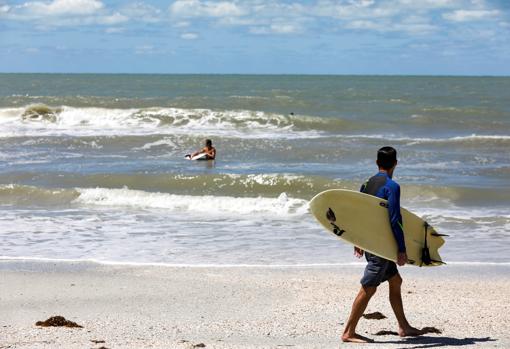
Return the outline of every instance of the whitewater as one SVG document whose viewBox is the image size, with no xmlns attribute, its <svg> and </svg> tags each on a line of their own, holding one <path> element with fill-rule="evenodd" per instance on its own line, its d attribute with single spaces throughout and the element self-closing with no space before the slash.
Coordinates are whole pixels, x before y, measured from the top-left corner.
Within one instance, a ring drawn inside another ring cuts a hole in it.
<svg viewBox="0 0 510 349">
<path fill-rule="evenodd" d="M 139 76 L 145 88 L 138 88 L 129 76 L 1 74 L 0 93 L 0 259 L 78 260 L 111 263 L 171 265 L 269 265 L 273 266 L 346 265 L 360 262 L 352 256 L 352 248 L 324 232 L 309 214 L 308 201 L 320 191 L 337 188 L 355 190 L 376 171 L 375 153 L 380 146 L 393 145 L 399 152 L 399 164 L 394 177 L 402 186 L 402 205 L 428 220 L 439 232 L 450 235 L 442 251 L 443 259 L 454 264 L 510 264 L 510 153 L 510 78 L 499 78 L 252 76 Z M 205 138 L 211 138 L 219 153 L 215 162 L 189 162 L 182 157 L 202 146 Z"/>
</svg>

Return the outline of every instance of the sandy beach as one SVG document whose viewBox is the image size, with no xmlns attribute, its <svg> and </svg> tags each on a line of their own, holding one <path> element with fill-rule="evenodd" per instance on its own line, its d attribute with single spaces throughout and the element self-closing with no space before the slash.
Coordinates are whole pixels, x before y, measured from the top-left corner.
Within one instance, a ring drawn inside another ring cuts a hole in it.
<svg viewBox="0 0 510 349">
<path fill-rule="evenodd" d="M 408 267 L 401 270 L 404 280 L 403 298 L 409 320 L 416 327 L 436 327 L 442 334 L 428 334 L 420 338 L 400 338 L 395 335 L 375 335 L 380 331 L 396 331 L 395 322 L 387 297 L 387 285 L 382 285 L 368 307 L 367 313 L 378 311 L 388 317 L 381 320 L 361 319 L 359 333 L 374 339 L 377 343 L 366 345 L 342 344 L 339 339 L 354 296 L 358 289 L 362 267 L 356 266 L 271 268 L 267 267 L 185 267 L 100 265 L 92 263 L 67 263 L 16 261 L 1 261 L 0 266 L 0 348 L 196 348 L 334 348 L 338 347 L 403 348 L 466 347 L 509 348 L 510 344 L 508 325 L 510 321 L 510 275 L 508 266 L 451 266 L 425 270 Z M 84 328 L 36 327 L 35 322 L 60 314 Z"/>
</svg>

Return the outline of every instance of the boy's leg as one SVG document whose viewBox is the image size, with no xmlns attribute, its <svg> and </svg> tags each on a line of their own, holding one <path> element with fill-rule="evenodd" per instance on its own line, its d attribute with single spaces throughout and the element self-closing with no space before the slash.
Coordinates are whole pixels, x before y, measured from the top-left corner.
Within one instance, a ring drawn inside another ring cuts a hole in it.
<svg viewBox="0 0 510 349">
<path fill-rule="evenodd" d="M 365 269 L 364 274 L 360 282 L 362 286 L 358 294 L 353 303 L 351 313 L 345 327 L 345 329 L 341 339 L 345 342 L 356 342 L 361 343 L 370 342 L 373 341 L 356 333 L 356 327 L 367 306 L 369 301 L 376 291 L 378 286 L 385 277 L 388 261 L 365 251 L 365 257 L 367 261 L 367 265 Z"/>
<path fill-rule="evenodd" d="M 401 294 L 401 289 L 402 279 L 398 273 L 388 279 L 389 287 L 389 296 L 391 305 L 397 319 L 399 328 L 398 331 L 399 335 L 403 337 L 406 336 L 417 336 L 423 334 L 421 330 L 415 328 L 410 325 L 405 316 Z"/>
<path fill-rule="evenodd" d="M 362 286 L 358 294 L 353 303 L 351 313 L 348 320 L 344 331 L 341 339 L 345 342 L 351 342 L 364 343 L 372 341 L 365 337 L 361 336 L 356 333 L 356 327 L 367 306 L 369 301 L 376 291 L 378 287 L 370 286 Z"/>
</svg>

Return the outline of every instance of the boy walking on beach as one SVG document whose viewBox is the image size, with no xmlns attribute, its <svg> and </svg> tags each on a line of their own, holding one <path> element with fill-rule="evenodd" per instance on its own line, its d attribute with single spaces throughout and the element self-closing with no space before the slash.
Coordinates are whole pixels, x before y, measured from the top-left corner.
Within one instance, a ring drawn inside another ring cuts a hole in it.
<svg viewBox="0 0 510 349">
<path fill-rule="evenodd" d="M 398 322 L 398 332 L 400 336 L 415 336 L 422 335 L 421 331 L 411 326 L 405 317 L 401 294 L 402 279 L 398 272 L 396 264 L 393 262 L 366 252 L 365 255 L 367 262 L 364 274 L 361 280 L 361 288 L 353 303 L 351 312 L 342 336 L 344 342 L 366 343 L 372 341 L 356 333 L 356 327 L 367 306 L 369 301 L 376 291 L 378 286 L 386 280 L 389 284 L 389 299 Z M 397 265 L 402 266 L 407 262 L 406 248 L 402 226 L 402 218 L 400 212 L 400 186 L 391 179 L 397 163 L 397 151 L 391 147 L 384 147 L 378 150 L 377 157 L 378 173 L 361 186 L 360 191 L 387 200 L 390 223 L 398 249 Z M 361 258 L 365 252 L 356 246 L 353 251 L 357 257 Z"/>
</svg>

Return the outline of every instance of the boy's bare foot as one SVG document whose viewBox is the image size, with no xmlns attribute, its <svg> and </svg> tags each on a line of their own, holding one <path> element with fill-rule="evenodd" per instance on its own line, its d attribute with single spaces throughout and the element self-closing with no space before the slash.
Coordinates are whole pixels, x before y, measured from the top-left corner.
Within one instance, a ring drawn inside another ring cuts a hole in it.
<svg viewBox="0 0 510 349">
<path fill-rule="evenodd" d="M 359 335 L 355 333 L 352 335 L 351 335 L 344 333 L 342 336 L 342 340 L 343 342 L 360 343 L 370 343 L 374 342 L 372 339 Z"/>
<path fill-rule="evenodd" d="M 411 326 L 410 326 L 406 328 L 399 328 L 398 331 L 399 336 L 403 337 L 410 336 L 419 336 L 424 334 L 423 330 L 418 329 Z"/>
</svg>

